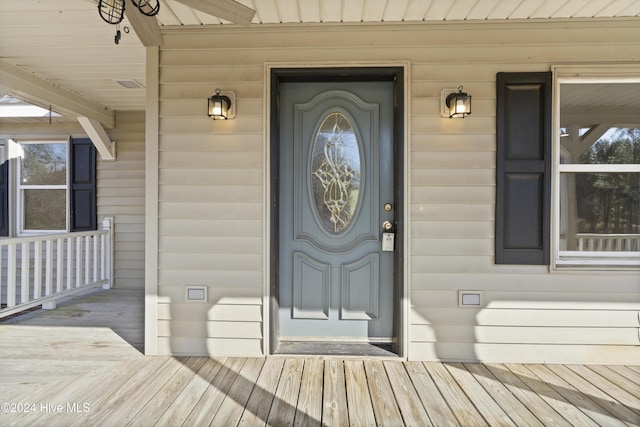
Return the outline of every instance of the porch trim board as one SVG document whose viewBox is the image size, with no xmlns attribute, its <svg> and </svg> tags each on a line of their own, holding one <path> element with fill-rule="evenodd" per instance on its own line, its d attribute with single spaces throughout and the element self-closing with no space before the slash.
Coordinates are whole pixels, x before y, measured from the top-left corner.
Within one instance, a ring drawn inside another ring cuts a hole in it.
<svg viewBox="0 0 640 427">
<path fill-rule="evenodd" d="M 264 244 L 263 323 L 263 354 L 269 355 L 274 353 L 277 336 L 277 313 L 277 289 L 274 285 L 278 273 L 272 265 L 273 256 L 277 258 L 278 246 L 273 242 L 274 222 L 272 204 L 275 196 L 273 192 L 272 141 L 272 131 L 277 124 L 271 101 L 274 87 L 273 76 L 274 70 L 304 70 L 337 68 L 366 70 L 375 68 L 402 69 L 403 80 L 399 95 L 403 97 L 402 115 L 399 119 L 398 126 L 402 131 L 402 140 L 396 142 L 402 145 L 401 156 L 396 165 L 401 169 L 398 186 L 402 191 L 402 211 L 400 219 L 405 237 L 411 235 L 411 218 L 410 165 L 409 155 L 411 151 L 410 142 L 410 134 L 411 100 L 410 96 L 411 66 L 410 61 L 342 62 L 326 61 L 301 63 L 281 62 L 265 63 L 264 68 L 264 148 L 263 152 L 264 178 L 263 183 L 264 201 L 264 219 L 263 240 Z M 410 288 L 410 271 L 411 249 L 408 237 L 400 241 L 402 256 L 396 267 L 401 269 L 400 276 L 395 279 L 401 281 L 400 296 L 394 310 L 398 310 L 398 314 L 394 316 L 398 321 L 396 336 L 398 343 L 398 356 L 406 360 L 409 356 Z"/>
<path fill-rule="evenodd" d="M 154 355 L 158 354 L 158 275 L 159 264 L 158 259 L 159 249 L 158 245 L 159 215 L 158 207 L 159 203 L 159 66 L 160 55 L 158 47 L 147 47 L 146 52 L 146 66 L 147 86 L 146 91 L 145 144 L 145 193 L 146 197 L 145 212 L 145 337 L 145 354 Z"/>
</svg>

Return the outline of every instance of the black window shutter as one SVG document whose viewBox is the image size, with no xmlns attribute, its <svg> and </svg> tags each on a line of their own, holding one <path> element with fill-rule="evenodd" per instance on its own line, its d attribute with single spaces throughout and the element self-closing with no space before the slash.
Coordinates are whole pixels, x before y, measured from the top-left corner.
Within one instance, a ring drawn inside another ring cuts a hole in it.
<svg viewBox="0 0 640 427">
<path fill-rule="evenodd" d="M 70 218 L 71 224 L 71 231 L 88 231 L 97 229 L 97 218 L 96 195 L 97 191 L 96 180 L 96 150 L 90 139 L 84 138 L 82 139 L 72 139 L 70 144 L 71 180 L 70 202 L 71 214 Z"/>
<path fill-rule="evenodd" d="M 497 73 L 497 143 L 496 234 L 496 264 L 515 264 L 548 265 L 550 260 L 551 134 L 552 76 L 550 72 L 536 72 L 532 73 Z"/>
<path fill-rule="evenodd" d="M 0 236 L 9 236 L 9 162 L 8 160 L 1 164 L 0 165 Z"/>
</svg>

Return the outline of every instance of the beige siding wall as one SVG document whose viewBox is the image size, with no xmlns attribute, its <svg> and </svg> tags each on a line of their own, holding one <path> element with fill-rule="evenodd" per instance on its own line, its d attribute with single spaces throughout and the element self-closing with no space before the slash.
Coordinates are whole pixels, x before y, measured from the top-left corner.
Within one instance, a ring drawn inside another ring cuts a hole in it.
<svg viewBox="0 0 640 427">
<path fill-rule="evenodd" d="M 584 23 L 429 24 L 397 26 L 303 26 L 239 29 L 232 28 L 166 31 L 160 55 L 159 218 L 159 288 L 158 351 L 164 354 L 261 355 L 263 347 L 263 286 L 265 282 L 265 156 L 265 63 L 348 66 L 410 61 L 408 154 L 410 167 L 407 196 L 411 203 L 408 283 L 410 300 L 408 355 L 409 359 L 556 362 L 624 362 L 637 359 L 640 298 L 639 272 L 550 272 L 547 267 L 494 265 L 496 72 L 507 71 L 548 71 L 553 64 L 631 62 L 640 60 L 640 28 L 635 21 L 602 22 Z M 440 90 L 462 85 L 473 97 L 473 115 L 461 121 L 440 118 Z M 237 119 L 216 123 L 206 117 L 206 99 L 216 87 L 237 92 Z M 480 310 L 458 308 L 458 290 L 483 290 L 485 307 Z M 184 286 L 209 285 L 208 304 L 184 303 Z"/>
<path fill-rule="evenodd" d="M 116 116 L 116 127 L 109 135 L 117 144 L 116 161 L 99 161 L 98 166 L 98 217 L 114 217 L 115 243 L 114 249 L 115 253 L 115 287 L 144 289 L 144 259 L 145 161 L 145 112 L 119 112 Z"/>
<path fill-rule="evenodd" d="M 144 214 L 145 152 L 144 148 L 145 128 L 144 124 L 145 116 L 144 112 L 119 112 L 116 117 L 116 128 L 108 131 L 109 137 L 117 142 L 117 161 L 98 161 L 97 166 L 98 191 L 97 198 L 99 228 L 101 224 L 101 219 L 108 216 L 114 218 L 115 259 L 114 268 L 115 281 L 114 286 L 120 288 L 135 288 L 142 289 L 144 285 Z M 13 138 L 17 139 L 73 136 L 79 138 L 87 137 L 79 124 L 75 123 L 61 124 L 0 124 L 0 138 Z"/>
</svg>

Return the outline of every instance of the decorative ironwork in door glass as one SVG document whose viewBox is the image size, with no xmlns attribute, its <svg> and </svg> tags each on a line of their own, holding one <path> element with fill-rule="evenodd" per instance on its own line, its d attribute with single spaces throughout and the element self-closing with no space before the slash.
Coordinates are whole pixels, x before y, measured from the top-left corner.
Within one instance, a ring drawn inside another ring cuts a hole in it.
<svg viewBox="0 0 640 427">
<path fill-rule="evenodd" d="M 333 112 L 328 114 L 322 122 L 314 141 L 311 160 L 312 188 L 315 207 L 323 227 L 331 234 L 340 234 L 348 227 L 355 213 L 359 198 L 361 171 L 359 146 L 354 128 L 348 118 L 340 112 Z"/>
</svg>

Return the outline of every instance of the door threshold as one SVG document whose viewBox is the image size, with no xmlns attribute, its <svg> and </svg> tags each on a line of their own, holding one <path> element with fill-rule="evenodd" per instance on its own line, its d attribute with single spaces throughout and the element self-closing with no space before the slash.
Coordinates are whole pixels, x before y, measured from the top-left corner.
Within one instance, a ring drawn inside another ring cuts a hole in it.
<svg viewBox="0 0 640 427">
<path fill-rule="evenodd" d="M 302 341 L 281 341 L 273 355 L 300 356 L 327 356 L 344 357 L 348 356 L 398 358 L 399 356 L 393 351 L 391 343 L 361 342 L 352 342 Z"/>
</svg>

